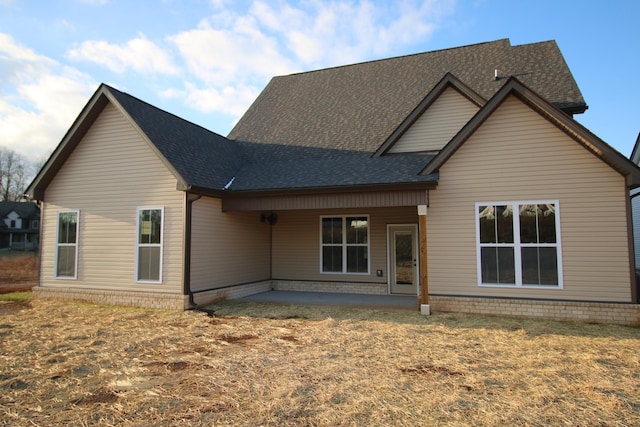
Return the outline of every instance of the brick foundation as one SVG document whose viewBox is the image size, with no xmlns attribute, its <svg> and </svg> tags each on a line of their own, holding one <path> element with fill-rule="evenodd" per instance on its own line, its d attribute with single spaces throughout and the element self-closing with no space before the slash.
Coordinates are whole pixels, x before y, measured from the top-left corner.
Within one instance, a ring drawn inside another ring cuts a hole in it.
<svg viewBox="0 0 640 427">
<path fill-rule="evenodd" d="M 617 324 L 640 327 L 640 305 L 635 304 L 525 300 L 474 297 L 430 296 L 429 303 L 431 312 L 450 312 L 544 319 L 593 323 Z M 189 301 L 187 295 L 66 288 L 45 288 L 37 286 L 33 288 L 34 299 L 54 299 L 113 305 L 185 310 L 189 308 Z M 287 281 L 273 280 L 236 286 L 194 294 L 194 299 L 197 304 L 202 306 L 219 300 L 234 299 L 271 290 L 344 293 L 387 295 L 387 285 L 371 283 Z"/>
<path fill-rule="evenodd" d="M 589 323 L 595 323 L 616 324 L 640 327 L 640 304 L 625 304 L 586 302 L 522 300 L 470 297 L 429 296 L 429 302 L 432 311 L 493 315 L 513 317 L 536 318 L 565 321 L 575 321 Z"/>
<path fill-rule="evenodd" d="M 365 283 L 343 282 L 298 281 L 292 281 L 272 280 L 272 290 L 285 291 L 297 291 L 312 292 L 335 293 L 368 294 L 367 295 L 388 295 L 388 285 L 385 283 Z"/>
<path fill-rule="evenodd" d="M 68 288 L 49 288 L 37 286 L 32 289 L 34 299 L 51 299 L 121 306 L 132 306 L 165 309 L 178 309 L 183 310 L 188 307 L 188 297 L 183 295 L 175 294 L 118 291 Z"/>
</svg>

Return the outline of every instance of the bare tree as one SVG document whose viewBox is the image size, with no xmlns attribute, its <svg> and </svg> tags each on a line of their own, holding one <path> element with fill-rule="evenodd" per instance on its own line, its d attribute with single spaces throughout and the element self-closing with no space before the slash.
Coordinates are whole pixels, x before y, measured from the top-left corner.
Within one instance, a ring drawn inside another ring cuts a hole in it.
<svg viewBox="0 0 640 427">
<path fill-rule="evenodd" d="M 34 169 L 32 164 L 25 158 L 13 150 L 6 148 L 0 147 L 0 201 L 17 201 L 21 199 L 25 189 L 34 175 Z"/>
</svg>

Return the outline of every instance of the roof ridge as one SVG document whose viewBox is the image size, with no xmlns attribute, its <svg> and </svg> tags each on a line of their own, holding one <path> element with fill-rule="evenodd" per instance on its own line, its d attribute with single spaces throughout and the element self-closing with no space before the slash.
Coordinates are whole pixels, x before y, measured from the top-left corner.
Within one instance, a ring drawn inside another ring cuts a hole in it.
<svg viewBox="0 0 640 427">
<path fill-rule="evenodd" d="M 401 55 L 385 58 L 376 59 L 348 64 L 329 67 L 283 75 L 273 77 L 275 78 L 295 76 L 315 73 L 332 70 L 357 66 L 374 63 L 377 63 L 395 60 L 414 57 L 422 55 L 455 50 L 490 44 L 504 42 L 506 41 L 509 45 L 509 47 L 514 47 L 510 42 L 509 37 L 496 40 L 476 43 L 460 46 L 432 50 L 403 55 Z M 519 47 L 523 45 L 515 45 Z"/>
</svg>

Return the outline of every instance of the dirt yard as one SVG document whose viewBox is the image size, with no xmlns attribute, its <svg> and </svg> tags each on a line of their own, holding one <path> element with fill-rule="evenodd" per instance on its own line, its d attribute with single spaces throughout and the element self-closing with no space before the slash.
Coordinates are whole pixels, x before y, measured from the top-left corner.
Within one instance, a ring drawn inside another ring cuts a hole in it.
<svg viewBox="0 0 640 427">
<path fill-rule="evenodd" d="M 0 303 L 0 425 L 157 426 L 434 426 L 640 426 L 640 329 L 627 327 L 508 319 L 440 313 L 426 318 L 414 312 L 224 302 L 216 305 L 216 318 L 199 312 L 182 312 L 28 300 Z"/>
</svg>

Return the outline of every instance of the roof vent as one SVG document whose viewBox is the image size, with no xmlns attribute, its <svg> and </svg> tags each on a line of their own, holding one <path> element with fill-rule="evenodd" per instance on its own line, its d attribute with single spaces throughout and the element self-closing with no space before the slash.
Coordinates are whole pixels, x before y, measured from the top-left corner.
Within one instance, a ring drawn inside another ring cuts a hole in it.
<svg viewBox="0 0 640 427">
<path fill-rule="evenodd" d="M 499 75 L 499 71 L 496 67 L 495 72 L 494 78 L 496 81 L 500 79 Z"/>
</svg>

